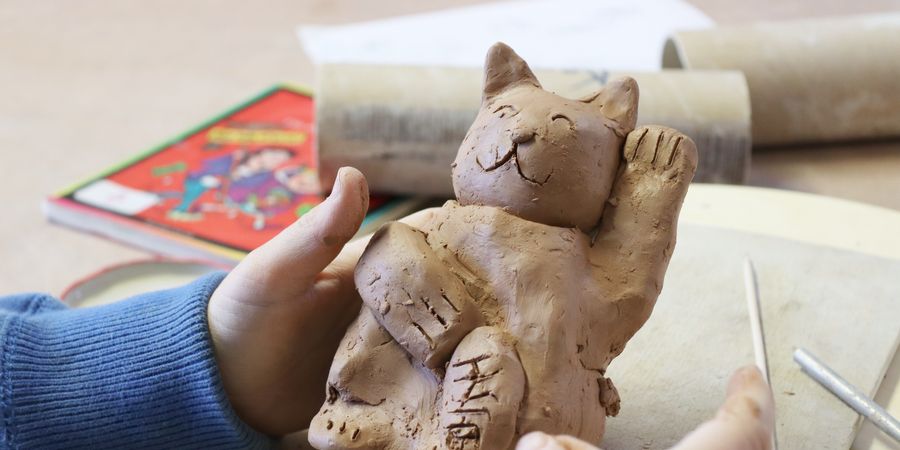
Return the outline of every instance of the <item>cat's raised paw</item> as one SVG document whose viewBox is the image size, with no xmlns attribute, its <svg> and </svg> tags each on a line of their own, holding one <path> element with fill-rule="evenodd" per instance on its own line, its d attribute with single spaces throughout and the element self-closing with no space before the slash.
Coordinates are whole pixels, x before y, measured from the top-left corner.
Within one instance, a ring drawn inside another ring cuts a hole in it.
<svg viewBox="0 0 900 450">
<path fill-rule="evenodd" d="M 667 127 L 652 125 L 640 127 L 629 133 L 626 139 L 623 155 L 626 164 L 629 169 L 662 173 L 673 177 L 681 173 L 693 173 L 697 164 L 697 152 L 695 144 L 689 137 L 678 131 Z"/>
</svg>

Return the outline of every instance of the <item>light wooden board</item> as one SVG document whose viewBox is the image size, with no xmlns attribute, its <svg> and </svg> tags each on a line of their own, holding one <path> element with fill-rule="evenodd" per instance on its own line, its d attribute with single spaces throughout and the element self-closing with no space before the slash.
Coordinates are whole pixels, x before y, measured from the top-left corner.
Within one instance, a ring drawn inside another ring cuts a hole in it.
<svg viewBox="0 0 900 450">
<path fill-rule="evenodd" d="M 679 223 L 706 225 L 783 238 L 808 243 L 855 251 L 900 260 L 900 211 L 847 200 L 799 192 L 767 188 L 725 185 L 701 184 L 691 184 L 681 212 Z"/>
<path fill-rule="evenodd" d="M 900 261 L 848 251 L 729 230 L 684 224 L 679 232 L 679 242 L 668 272 L 665 287 L 651 318 L 608 369 L 618 388 L 622 399 L 621 416 L 608 420 L 604 449 L 666 449 L 715 412 L 722 400 L 728 376 L 738 367 L 754 362 L 741 274 L 741 260 L 749 255 L 757 267 L 776 406 L 779 443 L 781 448 L 849 449 L 858 428 L 857 415 L 804 375 L 790 358 L 795 346 L 804 346 L 866 392 L 874 394 L 897 347 L 900 327 Z"/>
<path fill-rule="evenodd" d="M 766 188 L 701 184 L 691 186 L 683 207 L 680 222 L 721 227 L 788 239 L 900 260 L 900 211 L 863 203 L 799 192 Z M 896 417 L 900 417 L 900 352 L 897 352 L 874 399 Z M 900 450 L 900 444 L 881 432 L 870 422 L 857 417 L 862 424 L 852 448 L 858 450 Z M 868 188 L 876 190 L 877 182 Z"/>
</svg>

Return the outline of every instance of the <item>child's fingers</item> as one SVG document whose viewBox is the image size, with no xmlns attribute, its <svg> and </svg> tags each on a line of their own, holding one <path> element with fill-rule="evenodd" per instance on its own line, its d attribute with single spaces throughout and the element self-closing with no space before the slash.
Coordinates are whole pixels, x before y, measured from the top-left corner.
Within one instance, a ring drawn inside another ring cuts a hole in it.
<svg viewBox="0 0 900 450">
<path fill-rule="evenodd" d="M 372 235 L 368 234 L 347 244 L 331 265 L 324 270 L 320 280 L 331 280 L 318 288 L 323 292 L 328 292 L 342 296 L 341 292 L 355 291 L 354 282 L 354 270 Z M 420 228 L 426 225 L 432 218 L 437 208 L 429 208 L 409 215 L 399 220 L 399 221 L 416 228 Z"/>
<path fill-rule="evenodd" d="M 726 400 L 713 419 L 706 422 L 689 434 L 671 450 L 711 450 L 725 448 L 739 450 L 767 450 L 771 448 L 771 436 L 774 425 L 774 403 L 771 391 L 758 369 L 752 366 L 740 368 L 731 378 L 728 387 Z"/>
<path fill-rule="evenodd" d="M 766 426 L 769 433 L 774 426 L 774 399 L 770 388 L 764 379 L 762 374 L 756 366 L 745 366 L 737 370 L 732 376 L 728 384 L 726 401 L 718 412 L 717 416 L 726 419 L 733 416 L 739 420 L 757 420 L 760 425 Z"/>
<path fill-rule="evenodd" d="M 265 244 L 252 252 L 235 270 L 246 270 L 251 272 L 250 277 L 265 284 L 270 280 L 302 290 L 308 288 L 323 269 L 331 263 L 357 231 L 367 211 L 369 199 L 368 187 L 364 177 L 356 168 L 344 167 L 338 173 L 333 191 L 329 197 Z"/>
<path fill-rule="evenodd" d="M 569 450 L 601 450 L 596 447 L 586 442 L 580 440 L 571 436 L 565 435 L 559 435 L 555 437 L 558 442 L 562 444 L 564 449 Z"/>
<path fill-rule="evenodd" d="M 370 233 L 347 244 L 335 262 L 346 263 L 354 267 L 368 244 L 372 234 Z M 426 225 L 432 219 L 437 208 L 430 208 L 418 211 L 398 220 L 414 228 L 420 228 Z"/>
<path fill-rule="evenodd" d="M 516 450 L 598 450 L 597 447 L 577 439 L 570 436 L 551 436 L 541 432 L 532 432 L 522 437 L 517 443 Z"/>
</svg>

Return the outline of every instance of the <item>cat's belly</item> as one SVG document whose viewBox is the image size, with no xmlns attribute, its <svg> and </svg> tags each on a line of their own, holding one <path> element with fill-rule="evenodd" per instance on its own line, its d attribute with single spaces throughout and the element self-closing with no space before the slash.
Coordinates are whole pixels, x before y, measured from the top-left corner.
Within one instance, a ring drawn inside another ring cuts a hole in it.
<svg viewBox="0 0 900 450">
<path fill-rule="evenodd" d="M 577 230 L 548 226 L 518 218 L 493 207 L 461 206 L 451 200 L 439 210 L 430 226 L 424 229 L 428 243 L 464 282 L 490 324 L 506 328 L 517 340 L 516 347 L 528 380 L 529 393 L 520 416 L 520 431 L 544 428 L 540 424 L 558 421 L 565 425 L 565 432 L 590 439 L 602 436 L 604 411 L 599 401 L 600 389 L 598 381 L 608 361 L 609 342 L 600 342 L 603 334 L 592 331 L 602 298 L 595 270 L 588 261 L 589 237 Z"/>
</svg>

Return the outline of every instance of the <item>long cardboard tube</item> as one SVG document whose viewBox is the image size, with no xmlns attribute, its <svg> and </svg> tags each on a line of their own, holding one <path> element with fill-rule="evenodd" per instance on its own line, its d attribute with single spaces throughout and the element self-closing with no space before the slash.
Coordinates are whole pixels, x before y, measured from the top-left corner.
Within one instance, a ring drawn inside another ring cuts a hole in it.
<svg viewBox="0 0 900 450">
<path fill-rule="evenodd" d="M 753 116 L 752 133 L 754 144 L 767 145 L 893 137 L 900 136 L 900 13 L 879 15 L 769 23 L 676 33 L 666 44 L 663 57 L 663 67 L 702 70 L 738 70 L 744 73 L 749 84 Z"/>
<path fill-rule="evenodd" d="M 373 190 L 407 194 L 453 196 L 449 167 L 481 103 L 481 69 L 350 65 L 321 65 L 318 74 L 316 108 L 319 164 L 323 187 L 331 186 L 338 167 L 351 164 L 364 172 Z M 696 181 L 743 183 L 747 176 L 751 146 L 749 94 L 743 74 L 731 71 L 664 71 L 659 73 L 629 73 L 641 86 L 638 124 L 655 123 L 676 128 L 692 137 L 698 145 L 700 160 Z M 618 73 L 583 71 L 536 71 L 544 87 L 568 98 L 580 98 L 593 92 Z"/>
</svg>

